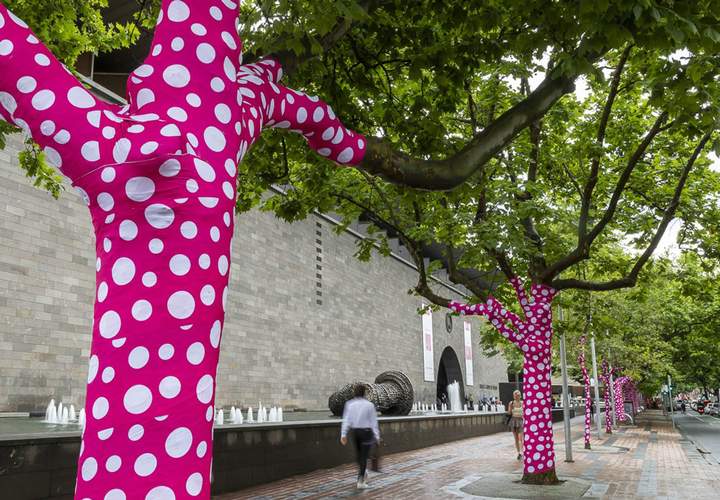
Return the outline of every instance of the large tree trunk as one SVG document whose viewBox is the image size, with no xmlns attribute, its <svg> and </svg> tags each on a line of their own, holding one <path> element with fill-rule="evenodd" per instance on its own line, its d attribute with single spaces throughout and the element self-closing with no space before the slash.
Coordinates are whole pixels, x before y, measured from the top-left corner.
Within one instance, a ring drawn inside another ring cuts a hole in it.
<svg viewBox="0 0 720 500">
<path fill-rule="evenodd" d="M 172 491 L 179 497 L 209 492 L 215 381 L 229 272 L 233 201 L 203 182 L 195 168 L 196 159 L 188 155 L 104 168 L 85 176 L 76 184 L 90 195 L 90 207 L 97 240 L 97 292 L 87 392 L 88 417 L 80 456 L 77 493 L 78 498 L 95 498 L 101 484 L 106 492 L 124 493 L 130 499 L 155 489 L 157 495 Z M 121 203 L 128 186 L 138 185 L 136 199 L 147 198 L 144 202 Z M 95 202 L 103 192 L 116 200 L 109 223 L 107 207 Z M 189 195 L 185 186 L 191 181 L 203 186 L 199 194 Z"/>
<path fill-rule="evenodd" d="M 97 100 L 61 64 L 25 25 L 0 3 L 0 26 L 4 37 L 0 58 L 0 117 L 26 130 L 42 147 L 49 162 L 70 178 L 89 204 L 97 241 L 97 292 L 86 403 L 88 414 L 79 460 L 76 499 L 133 499 L 209 498 L 215 379 L 229 273 L 237 165 L 265 127 L 275 126 L 302 133 L 319 154 L 344 165 L 362 161 L 366 139 L 347 130 L 324 102 L 280 85 L 281 67 L 272 60 L 241 66 L 242 43 L 237 34 L 238 4 L 232 0 L 163 0 L 149 57 L 128 78 L 128 106 L 120 107 Z"/>
<path fill-rule="evenodd" d="M 552 418 L 551 375 L 552 364 L 550 354 L 550 349 L 541 344 L 535 345 L 531 344 L 530 349 L 524 354 L 523 387 L 524 410 L 523 431 L 525 439 L 524 452 L 524 472 L 522 482 L 529 484 L 556 484 L 558 480 L 555 471 L 555 460 Z M 552 330 L 550 326 L 547 331 L 552 336 Z"/>
<path fill-rule="evenodd" d="M 591 407 L 592 403 L 590 397 L 590 389 L 589 376 L 586 364 L 585 354 L 584 350 L 585 346 L 585 337 L 583 336 L 580 343 L 581 351 L 578 358 L 582 373 L 585 403 L 584 437 L 584 445 L 585 449 L 591 449 L 590 433 L 591 425 Z"/>
<path fill-rule="evenodd" d="M 610 385 L 611 384 L 610 379 L 610 369 L 608 363 L 605 361 L 603 361 L 602 366 L 602 377 L 605 388 L 604 398 L 605 410 L 605 430 L 606 434 L 612 434 L 611 400 Z"/>
<path fill-rule="evenodd" d="M 553 330 L 552 325 L 552 302 L 555 292 L 551 287 L 534 283 L 531 288 L 531 296 L 528 296 L 519 278 L 515 277 L 511 281 L 524 314 L 524 319 L 508 310 L 498 301 L 491 296 L 485 304 L 468 305 L 452 302 L 448 305 L 451 309 L 462 314 L 485 315 L 495 328 L 506 338 L 515 344 L 523 353 L 524 358 L 523 379 L 523 393 L 524 472 L 522 482 L 529 484 L 557 484 L 558 480 L 555 471 L 555 460 L 552 421 L 551 376 L 552 367 L 551 352 Z"/>
</svg>

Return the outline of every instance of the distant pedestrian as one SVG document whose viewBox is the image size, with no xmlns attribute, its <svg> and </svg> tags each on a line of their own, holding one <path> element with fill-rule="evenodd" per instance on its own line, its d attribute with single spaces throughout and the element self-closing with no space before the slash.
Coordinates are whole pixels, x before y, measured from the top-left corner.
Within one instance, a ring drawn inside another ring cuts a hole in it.
<svg viewBox="0 0 720 500">
<path fill-rule="evenodd" d="M 683 400 L 680 405 L 682 413 L 685 414 L 686 412 L 686 404 Z"/>
<path fill-rule="evenodd" d="M 376 409 L 373 403 L 365 399 L 366 386 L 358 384 L 354 390 L 354 398 L 348 401 L 344 407 L 340 441 L 343 446 L 347 444 L 347 433 L 351 431 L 355 446 L 359 470 L 357 482 L 357 489 L 367 489 L 367 462 L 372 446 L 380 441 L 380 436 Z"/>
<path fill-rule="evenodd" d="M 521 399 L 521 394 L 519 390 L 515 390 L 513 393 L 513 399 L 510 403 L 507 411 L 510 417 L 508 425 L 514 436 L 517 453 L 517 460 L 521 460 L 523 447 L 523 403 Z"/>
</svg>

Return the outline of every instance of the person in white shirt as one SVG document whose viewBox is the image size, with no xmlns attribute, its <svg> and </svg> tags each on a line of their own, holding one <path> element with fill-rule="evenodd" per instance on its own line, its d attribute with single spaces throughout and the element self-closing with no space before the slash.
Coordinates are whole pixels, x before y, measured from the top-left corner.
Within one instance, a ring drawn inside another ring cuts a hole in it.
<svg viewBox="0 0 720 500">
<path fill-rule="evenodd" d="M 346 402 L 344 407 L 340 441 L 342 445 L 347 445 L 347 434 L 351 430 L 354 439 L 359 470 L 357 485 L 358 490 L 367 488 L 366 470 L 368 457 L 373 444 L 379 443 L 380 437 L 377 415 L 377 411 L 373 403 L 365 399 L 366 386 L 359 384 L 354 388 L 354 398 Z"/>
</svg>

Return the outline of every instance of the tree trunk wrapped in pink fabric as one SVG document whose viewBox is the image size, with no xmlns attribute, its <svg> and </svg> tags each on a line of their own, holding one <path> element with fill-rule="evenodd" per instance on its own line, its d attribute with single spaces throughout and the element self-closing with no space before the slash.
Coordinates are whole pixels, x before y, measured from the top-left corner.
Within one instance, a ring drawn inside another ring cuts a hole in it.
<svg viewBox="0 0 720 500">
<path fill-rule="evenodd" d="M 42 146 L 49 162 L 66 175 L 88 203 L 96 236 L 97 291 L 86 403 L 88 410 L 79 461 L 76 497 L 103 500 L 134 499 L 209 498 L 216 372 L 226 304 L 234 220 L 237 166 L 265 127 L 289 128 L 304 135 L 314 150 L 339 164 L 357 163 L 364 157 L 365 139 L 344 127 L 324 102 L 280 85 L 282 70 L 274 59 L 242 66 L 242 44 L 237 35 L 238 4 L 231 0 L 163 0 L 150 54 L 128 79 L 128 105 L 122 108 L 101 101 L 89 93 L 17 17 L 0 4 L 0 117 L 24 129 Z"/>
<path fill-rule="evenodd" d="M 590 383 L 588 371 L 586 365 L 585 353 L 586 337 L 583 335 L 580 339 L 580 353 L 578 356 L 578 362 L 581 368 L 583 378 L 583 382 L 585 403 L 584 437 L 584 445 L 585 449 L 591 449 L 590 435 L 591 433 L 591 407 L 592 403 L 590 393 Z"/>
<path fill-rule="evenodd" d="M 552 425 L 551 372 L 552 312 L 551 305 L 556 292 L 551 287 L 540 284 L 532 284 L 529 298 L 520 279 L 516 276 L 511 282 L 524 315 L 524 319 L 510 311 L 494 298 L 490 297 L 484 304 L 467 305 L 452 301 L 449 305 L 450 309 L 464 315 L 484 315 L 502 335 L 513 343 L 522 351 L 524 359 L 523 376 L 523 392 L 524 474 L 523 481 L 537 483 L 556 483 L 554 446 Z"/>
<path fill-rule="evenodd" d="M 616 418 L 618 422 L 623 422 L 627 420 L 627 416 L 624 409 L 624 385 L 630 381 L 628 376 L 624 376 L 617 378 L 614 382 L 615 405 L 616 411 Z"/>
<path fill-rule="evenodd" d="M 610 387 L 611 371 L 607 361 L 602 361 L 602 373 L 601 377 L 605 390 L 604 394 L 605 414 L 605 432 L 608 434 L 612 434 L 611 400 L 611 391 Z"/>
</svg>

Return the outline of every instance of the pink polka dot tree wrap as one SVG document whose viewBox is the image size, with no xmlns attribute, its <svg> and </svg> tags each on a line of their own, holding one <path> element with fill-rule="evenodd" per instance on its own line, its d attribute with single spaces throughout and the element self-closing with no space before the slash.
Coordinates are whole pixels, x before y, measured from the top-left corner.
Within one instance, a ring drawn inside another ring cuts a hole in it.
<svg viewBox="0 0 720 500">
<path fill-rule="evenodd" d="M 552 421 L 551 374 L 552 312 L 552 301 L 556 293 L 551 287 L 540 284 L 532 284 L 530 297 L 528 296 L 521 280 L 516 276 L 511 282 L 524 315 L 524 319 L 510 311 L 492 296 L 483 304 L 470 305 L 454 302 L 448 304 L 451 310 L 464 315 L 484 315 L 498 331 L 521 350 L 524 358 L 523 377 L 523 392 L 524 474 L 543 474 L 555 470 L 555 460 Z"/>
<path fill-rule="evenodd" d="M 128 78 L 128 106 L 122 107 L 102 102 L 88 92 L 17 17 L 0 4 L 0 117 L 24 129 L 42 146 L 48 161 L 69 178 L 88 204 L 96 236 L 97 289 L 86 403 L 88 416 L 79 459 L 76 498 L 93 500 L 209 498 L 216 369 L 227 299 L 234 220 L 237 165 L 266 127 L 286 128 L 302 134 L 317 153 L 341 165 L 359 163 L 365 154 L 365 139 L 344 127 L 327 104 L 314 97 L 281 86 L 282 69 L 276 60 L 242 65 L 242 44 L 237 35 L 238 4 L 232 0 L 163 0 L 150 55 Z"/>
</svg>

